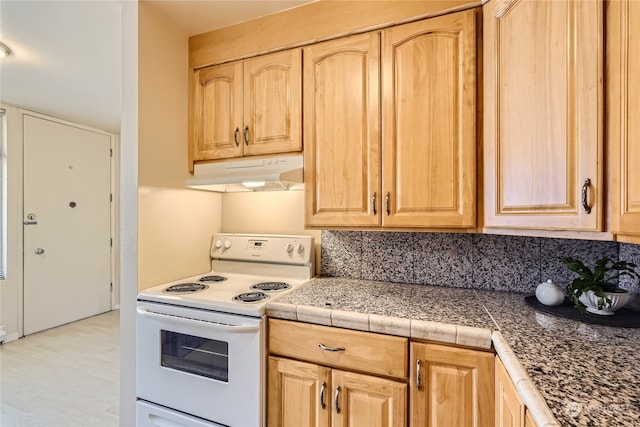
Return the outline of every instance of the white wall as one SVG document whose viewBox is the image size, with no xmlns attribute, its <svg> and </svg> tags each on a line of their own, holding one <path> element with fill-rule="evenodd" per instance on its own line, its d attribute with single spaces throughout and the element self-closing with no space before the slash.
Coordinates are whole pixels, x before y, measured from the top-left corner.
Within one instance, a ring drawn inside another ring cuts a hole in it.
<svg viewBox="0 0 640 427">
<path fill-rule="evenodd" d="M 209 251 L 212 235 L 220 230 L 220 195 L 216 193 L 158 187 L 141 187 L 139 189 L 139 215 L 138 232 L 139 240 L 138 269 L 139 273 L 138 289 L 142 289 L 192 275 L 209 271 L 210 267 Z"/>
<path fill-rule="evenodd" d="M 184 182 L 189 176 L 187 167 L 188 58 L 188 37 L 167 20 L 147 3 L 141 2 L 139 9 L 138 53 L 139 67 L 138 91 L 139 95 L 138 122 L 138 177 L 139 183 L 138 220 L 138 290 L 210 270 L 209 251 L 212 233 L 220 231 L 221 218 L 220 205 L 220 194 L 186 189 Z"/>
<path fill-rule="evenodd" d="M 7 121 L 7 182 L 11 184 L 7 186 L 7 279 L 0 281 L 0 324 L 5 326 L 7 335 L 4 340 L 9 341 L 17 338 L 21 335 L 22 327 L 22 318 L 21 314 L 23 273 L 22 268 L 22 199 L 21 195 L 22 183 L 22 119 L 18 108 L 6 105 L 1 106 L 6 109 Z"/>
<path fill-rule="evenodd" d="M 137 284 L 137 211 L 138 134 L 138 6 L 137 2 L 122 2 L 122 38 L 122 94 L 120 154 L 119 198 L 120 216 L 119 240 L 120 252 L 120 352 L 120 402 L 119 406 L 120 426 L 124 427 L 135 426 L 135 405 L 136 401 L 135 380 L 135 323 Z"/>
</svg>

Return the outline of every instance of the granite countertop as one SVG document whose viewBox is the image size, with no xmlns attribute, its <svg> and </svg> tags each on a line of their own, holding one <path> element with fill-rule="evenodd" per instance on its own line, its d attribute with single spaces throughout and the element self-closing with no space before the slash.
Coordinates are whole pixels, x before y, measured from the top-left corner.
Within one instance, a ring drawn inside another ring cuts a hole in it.
<svg viewBox="0 0 640 427">
<path fill-rule="evenodd" d="M 524 294 L 471 289 L 450 288 L 326 277 L 313 279 L 307 284 L 267 304 L 267 315 L 273 317 L 469 346 L 484 349 L 495 348 L 538 426 L 638 426 L 640 422 L 640 329 L 616 328 L 583 323 L 538 312 L 524 302 Z"/>
</svg>

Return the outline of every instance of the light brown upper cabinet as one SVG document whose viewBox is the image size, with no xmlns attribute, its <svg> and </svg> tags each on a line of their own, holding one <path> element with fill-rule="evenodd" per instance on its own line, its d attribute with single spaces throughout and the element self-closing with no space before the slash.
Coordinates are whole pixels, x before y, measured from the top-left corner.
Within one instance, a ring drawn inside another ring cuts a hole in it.
<svg viewBox="0 0 640 427">
<path fill-rule="evenodd" d="M 315 45 L 304 49 L 304 90 L 306 224 L 313 227 L 472 228 L 476 225 L 477 57 L 477 8 L 387 29 L 379 33 L 366 34 Z"/>
<path fill-rule="evenodd" d="M 501 228 L 551 230 L 603 231 L 603 165 L 603 1 L 528 0 L 492 0 L 483 6 L 484 106 L 484 227 Z M 636 186 L 636 196 L 640 193 Z"/>
<path fill-rule="evenodd" d="M 302 87 L 301 62 L 301 49 L 295 49 L 257 57 L 249 60 L 195 70 L 191 85 L 192 103 L 190 111 L 190 166 L 193 167 L 193 161 L 208 160 L 266 154 L 302 151 L 301 126 L 301 91 Z"/>
<path fill-rule="evenodd" d="M 637 25 L 640 21 L 640 2 L 627 0 L 607 2 L 607 85 L 608 129 L 607 142 L 609 146 L 611 197 L 611 227 L 618 240 L 640 243 L 640 96 L 640 81 L 638 77 L 640 73 L 640 30 Z"/>
<path fill-rule="evenodd" d="M 318 44 L 304 48 L 304 107 L 305 169 L 306 226 L 371 226 L 380 225 L 380 182 L 379 65 L 380 44 L 379 33 L 375 32 Z"/>
<path fill-rule="evenodd" d="M 477 75 L 477 8 L 385 30 L 382 35 L 382 129 L 382 222 L 385 227 L 449 227 L 470 228 L 476 226 L 476 176 L 477 106 L 476 97 Z"/>
</svg>

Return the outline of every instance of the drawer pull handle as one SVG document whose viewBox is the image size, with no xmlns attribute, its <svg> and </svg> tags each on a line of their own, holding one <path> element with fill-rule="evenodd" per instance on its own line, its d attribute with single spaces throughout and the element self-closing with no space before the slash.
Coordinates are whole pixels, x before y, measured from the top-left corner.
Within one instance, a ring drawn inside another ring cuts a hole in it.
<svg viewBox="0 0 640 427">
<path fill-rule="evenodd" d="M 334 352 L 345 351 L 345 348 L 343 347 L 329 347 L 321 343 L 319 343 L 318 346 L 321 349 L 327 351 Z"/>
<path fill-rule="evenodd" d="M 588 199 L 588 190 L 591 183 L 590 179 L 588 177 L 583 184 L 581 194 L 582 192 L 582 204 L 586 214 L 590 214 L 591 210 L 591 207 L 589 206 Z"/>
<path fill-rule="evenodd" d="M 416 389 L 419 391 L 421 387 L 421 362 L 418 358 L 416 365 Z"/>
<path fill-rule="evenodd" d="M 336 387 L 335 396 L 335 401 L 334 401 L 336 413 L 339 414 L 340 412 L 339 402 L 340 386 L 338 386 Z"/>
<path fill-rule="evenodd" d="M 320 396 L 320 405 L 322 409 L 324 409 L 326 408 L 325 399 L 325 393 L 326 383 L 323 381 L 321 385 Z"/>
</svg>

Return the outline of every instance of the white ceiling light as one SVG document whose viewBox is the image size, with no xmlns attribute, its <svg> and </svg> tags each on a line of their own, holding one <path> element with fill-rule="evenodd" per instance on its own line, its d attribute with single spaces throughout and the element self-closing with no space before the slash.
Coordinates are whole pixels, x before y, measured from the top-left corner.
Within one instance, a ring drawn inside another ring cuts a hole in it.
<svg viewBox="0 0 640 427">
<path fill-rule="evenodd" d="M 4 44 L 5 43 L 0 42 L 0 58 L 2 58 L 10 55 L 11 51 L 9 47 Z"/>
</svg>

